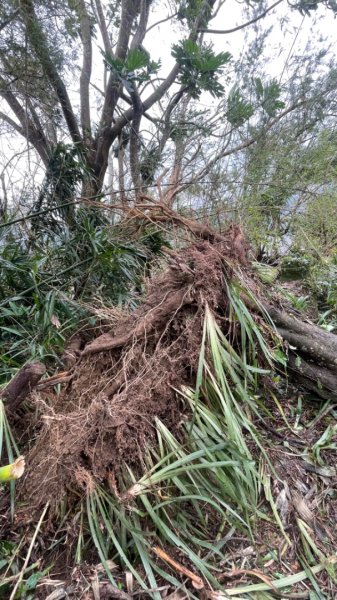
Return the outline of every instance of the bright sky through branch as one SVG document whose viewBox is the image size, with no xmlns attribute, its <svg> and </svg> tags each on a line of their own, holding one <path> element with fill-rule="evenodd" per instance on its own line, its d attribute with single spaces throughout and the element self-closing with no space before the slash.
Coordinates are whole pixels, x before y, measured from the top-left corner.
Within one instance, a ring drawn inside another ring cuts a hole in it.
<svg viewBox="0 0 337 600">
<path fill-rule="evenodd" d="M 310 40 L 313 49 L 331 46 L 331 54 L 335 55 L 337 38 L 336 31 L 336 23 L 332 12 L 321 7 L 309 16 L 303 17 L 298 10 L 292 10 L 284 0 L 264 18 L 253 25 L 230 34 L 204 34 L 204 41 L 213 43 L 216 52 L 229 51 L 233 57 L 233 62 L 238 61 L 259 31 L 271 30 L 266 40 L 263 54 L 264 58 L 263 69 L 268 76 L 274 77 L 281 83 L 286 82 L 288 75 L 288 65 L 294 56 L 303 54 Z M 24 177 L 28 175 L 30 181 L 36 181 L 38 186 L 41 178 L 40 164 L 33 151 L 27 155 L 27 142 L 15 134 L 3 134 L 0 138 L 0 175 L 9 187 L 20 189 L 24 186 Z M 154 5 L 149 24 L 149 32 L 145 38 L 144 45 L 150 53 L 153 60 L 162 62 L 159 77 L 165 77 L 172 67 L 174 62 L 171 52 L 172 45 L 182 38 L 182 26 L 172 19 L 166 20 L 173 10 L 169 2 L 158 2 Z M 248 21 L 259 12 L 246 11 L 243 4 L 232 0 L 227 0 L 221 7 L 217 15 L 209 24 L 209 29 L 231 29 Z M 95 77 L 92 83 L 102 90 L 104 66 L 101 51 L 102 43 L 99 34 L 94 42 L 94 69 Z M 78 105 L 79 80 L 70 79 L 68 91 L 75 106 Z M 237 76 L 232 65 L 226 73 L 225 89 L 229 90 L 234 84 Z M 215 107 L 218 101 L 204 93 L 199 100 L 203 107 Z M 93 86 L 91 90 L 92 97 L 97 94 L 95 103 L 100 103 L 100 98 Z M 155 26 L 158 21 L 164 21 Z"/>
</svg>

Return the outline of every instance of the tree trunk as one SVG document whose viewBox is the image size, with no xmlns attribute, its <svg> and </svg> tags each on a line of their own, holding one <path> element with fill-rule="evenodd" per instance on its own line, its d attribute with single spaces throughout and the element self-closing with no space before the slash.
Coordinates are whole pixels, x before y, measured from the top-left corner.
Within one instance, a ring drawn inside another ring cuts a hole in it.
<svg viewBox="0 0 337 600">
<path fill-rule="evenodd" d="M 288 345 L 288 367 L 289 375 L 299 384 L 322 398 L 336 400 L 337 396 L 337 336 L 324 330 L 313 324 L 302 321 L 290 314 L 269 305 L 264 306 L 273 321 L 279 334 Z"/>
</svg>

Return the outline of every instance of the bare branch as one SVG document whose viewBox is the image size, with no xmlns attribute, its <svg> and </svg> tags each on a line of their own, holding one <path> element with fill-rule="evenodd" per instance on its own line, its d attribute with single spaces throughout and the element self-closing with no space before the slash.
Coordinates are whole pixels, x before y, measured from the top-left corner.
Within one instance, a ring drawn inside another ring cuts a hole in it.
<svg viewBox="0 0 337 600">
<path fill-rule="evenodd" d="M 26 133 L 24 129 L 10 117 L 6 114 L 1 111 L 0 112 L 0 119 L 5 122 L 21 135 L 26 138 Z M 1 96 L 1 91 L 0 94 Z"/>
<path fill-rule="evenodd" d="M 159 148 L 158 148 L 160 155 L 161 155 L 170 136 L 172 130 L 171 121 L 171 116 L 173 111 L 180 101 L 184 93 L 184 87 L 181 87 L 179 91 L 173 96 L 164 114 L 164 127 L 162 135 L 159 141 Z"/>
<path fill-rule="evenodd" d="M 178 12 L 176 12 L 171 15 L 158 21 L 153 24 L 146 30 L 146 34 L 151 30 L 159 25 L 168 21 L 172 19 L 176 16 L 177 16 Z"/>
<path fill-rule="evenodd" d="M 112 49 L 108 32 L 102 5 L 100 0 L 95 0 L 95 4 L 99 28 L 101 33 L 104 45 L 105 52 L 108 54 L 112 54 Z"/>
<path fill-rule="evenodd" d="M 13 13 L 6 18 L 1 24 L 0 22 L 0 32 L 9 24 L 12 22 L 19 13 L 19 9 L 17 7 L 17 9 L 13 11 Z"/>
<path fill-rule="evenodd" d="M 28 115 L 12 91 L 8 89 L 6 81 L 0 76 L 0 94 L 6 101 L 18 120 L 20 125 L 16 123 L 13 119 L 4 113 L 0 113 L 1 118 L 17 131 L 21 135 L 30 141 L 46 166 L 48 164 L 50 156 L 50 148 L 42 129 L 36 127 L 30 119 Z"/>
<path fill-rule="evenodd" d="M 245 23 L 230 29 L 225 30 L 211 29 L 199 29 L 199 32 L 215 34 L 230 34 L 245 28 L 255 23 L 259 20 L 263 18 L 272 10 L 284 0 L 277 0 L 277 1 L 256 17 Z"/>
<path fill-rule="evenodd" d="M 268 123 L 266 127 L 256 136 L 250 138 L 238 145 L 227 149 L 228 144 L 227 143 L 225 149 L 220 150 L 213 158 L 209 160 L 205 166 L 192 181 L 183 183 L 180 187 L 177 193 L 181 191 L 197 180 L 202 179 L 203 176 L 210 171 L 213 166 L 221 159 L 245 149 L 257 142 L 261 137 L 263 135 L 273 128 L 275 124 L 276 124 L 289 113 L 307 104 L 306 99 L 292 104 L 286 109 L 280 113 Z"/>
<path fill-rule="evenodd" d="M 140 12 L 139 23 L 129 48 L 132 50 L 138 48 L 142 43 L 146 32 L 146 28 L 148 20 L 151 0 L 141 0 L 141 5 Z"/>
</svg>

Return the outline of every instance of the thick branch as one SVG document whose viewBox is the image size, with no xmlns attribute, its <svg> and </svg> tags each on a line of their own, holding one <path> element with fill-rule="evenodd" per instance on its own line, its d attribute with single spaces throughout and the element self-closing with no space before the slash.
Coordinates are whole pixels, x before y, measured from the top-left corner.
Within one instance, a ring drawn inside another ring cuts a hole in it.
<svg viewBox="0 0 337 600">
<path fill-rule="evenodd" d="M 22 367 L 18 373 L 14 377 L 0 395 L 6 402 L 11 412 L 14 412 L 36 386 L 39 381 L 46 371 L 45 367 L 42 363 L 37 362 L 33 363 L 29 363 Z"/>
<path fill-rule="evenodd" d="M 113 141 L 121 130 L 116 135 L 111 136 L 110 132 L 114 113 L 120 94 L 122 91 L 122 86 L 116 78 L 115 74 L 111 71 L 107 84 L 104 103 L 96 143 L 95 172 L 98 182 L 98 188 L 102 185 L 108 162 L 108 156 L 110 147 Z M 123 61 L 126 57 L 130 37 L 133 23 L 138 11 L 139 1 L 127 0 L 123 0 L 122 5 L 121 19 L 115 57 Z"/>
<path fill-rule="evenodd" d="M 133 90 L 130 94 L 132 99 L 134 115 L 130 133 L 130 166 L 132 181 L 136 191 L 136 195 L 140 191 L 141 185 L 139 157 L 139 152 L 138 148 L 139 144 L 139 133 L 141 120 L 143 112 L 143 106 L 138 91 L 135 86 Z"/>
<path fill-rule="evenodd" d="M 7 123 L 9 125 L 22 136 L 26 138 L 26 134 L 23 128 L 6 114 L 1 111 L 0 112 L 0 119 Z M 1 96 L 1 92 L 0 94 Z"/>
<path fill-rule="evenodd" d="M 108 91 L 107 93 L 105 105 L 111 106 L 109 119 L 104 118 L 105 108 L 103 112 L 101 127 L 103 130 L 103 134 L 99 144 L 95 162 L 95 171 L 99 185 L 102 185 L 108 162 L 108 155 L 110 147 L 113 142 L 118 136 L 125 125 L 130 123 L 134 117 L 134 111 L 133 107 L 126 110 L 122 116 L 117 119 L 113 127 L 111 127 L 112 118 L 118 97 L 118 90 L 116 90 L 115 96 L 108 102 Z M 143 113 L 150 108 L 161 99 L 176 80 L 179 74 L 180 68 L 177 62 L 167 77 L 143 103 Z M 198 28 L 205 18 L 205 14 L 214 6 L 214 0 L 206 0 L 189 34 L 189 39 L 195 41 L 198 36 Z M 119 39 L 116 54 L 120 58 L 124 58 L 118 55 L 120 51 L 119 45 L 120 37 Z M 119 31 L 121 37 L 122 24 Z"/>
<path fill-rule="evenodd" d="M 290 313 L 264 302 L 263 307 L 275 325 L 280 336 L 289 344 L 287 369 L 293 377 L 294 381 L 319 396 L 326 399 L 337 398 L 337 336 L 322 329 L 316 325 L 301 320 Z M 250 309 L 255 311 L 256 307 L 250 305 Z"/>
<path fill-rule="evenodd" d="M 108 32 L 102 5 L 100 0 L 95 0 L 95 3 L 99 28 L 101 33 L 104 45 L 105 52 L 108 54 L 112 54 L 112 49 Z"/>
<path fill-rule="evenodd" d="M 311 359 L 324 361 L 325 364 L 337 367 L 337 341 L 331 339 L 331 336 L 327 336 L 327 340 L 317 332 L 313 332 L 313 328 L 309 326 L 309 332 L 302 334 L 292 330 L 286 329 L 282 327 L 278 327 L 278 331 L 282 338 L 285 340 L 294 348 L 299 352 L 311 358 Z M 314 339 L 313 334 L 318 335 Z M 330 342 L 327 347 L 326 342 Z"/>
<path fill-rule="evenodd" d="M 125 111 L 123 115 L 116 120 L 114 126 L 105 130 L 99 152 L 97 152 L 95 172 L 96 172 L 99 183 L 102 184 L 108 163 L 108 155 L 111 145 L 121 132 L 125 125 L 129 124 L 133 119 L 135 110 L 131 107 Z M 161 99 L 175 81 L 179 72 L 179 66 L 175 65 L 168 76 L 156 90 L 143 102 L 143 112 L 150 108 Z"/>
<path fill-rule="evenodd" d="M 139 23 L 129 48 L 132 50 L 138 48 L 142 44 L 146 31 L 147 21 L 148 23 L 150 5 L 152 0 L 141 0 L 140 12 Z"/>
<path fill-rule="evenodd" d="M 50 152 L 49 145 L 45 137 L 42 129 L 36 127 L 30 119 L 28 115 L 12 91 L 7 86 L 6 81 L 2 78 L 0 78 L 0 94 L 6 101 L 20 123 L 19 126 L 13 119 L 1 112 L 1 118 L 15 129 L 15 130 L 32 144 L 38 153 L 45 165 L 49 164 Z"/>
<path fill-rule="evenodd" d="M 51 57 L 46 37 L 35 13 L 32 0 L 21 0 L 20 7 L 22 15 L 26 28 L 27 35 L 30 43 L 40 61 L 42 67 L 44 72 L 55 92 L 59 101 L 72 139 L 75 143 L 82 142 L 82 138 L 78 126 L 67 92 L 66 88 L 59 74 Z"/>
<path fill-rule="evenodd" d="M 115 55 L 116 58 L 123 60 L 126 58 L 131 31 L 134 20 L 137 14 L 137 10 L 139 1 L 127 0 L 123 0 L 122 4 L 121 21 Z M 120 84 L 116 79 L 114 73 L 111 71 L 108 82 L 100 125 L 100 130 L 103 130 L 111 125 L 114 112 L 119 95 Z"/>
<path fill-rule="evenodd" d="M 295 376 L 297 383 L 302 385 L 322 398 L 329 400 L 337 399 L 337 369 L 334 371 L 325 367 L 316 365 L 318 364 L 306 362 L 303 358 L 290 353 L 288 357 L 287 369 Z"/>
<path fill-rule="evenodd" d="M 272 306 L 266 305 L 267 311 L 284 338 L 292 345 L 297 346 L 305 353 L 315 358 L 319 357 L 323 360 L 333 365 L 337 368 L 337 336 L 309 323 L 304 322 L 285 312 L 277 309 Z"/>
</svg>

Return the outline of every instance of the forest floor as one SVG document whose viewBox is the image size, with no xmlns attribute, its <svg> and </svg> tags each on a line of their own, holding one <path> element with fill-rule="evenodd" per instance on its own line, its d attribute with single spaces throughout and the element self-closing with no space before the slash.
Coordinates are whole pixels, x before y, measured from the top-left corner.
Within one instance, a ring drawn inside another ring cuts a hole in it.
<svg viewBox="0 0 337 600">
<path fill-rule="evenodd" d="M 260 311 L 261 288 L 245 259 L 246 246 L 239 230 L 232 228 L 221 240 L 197 242 L 170 257 L 169 269 L 150 282 L 147 295 L 137 310 L 130 314 L 111 311 L 98 330 L 81 332 L 78 348 L 64 359 L 67 369 L 41 380 L 24 405 L 7 417 L 20 448 L 25 448 L 28 469 L 18 487 L 13 521 L 10 516 L 13 497 L 5 488 L 1 493 L 1 573 L 0 598 L 76 599 L 130 598 L 208 598 L 218 600 L 226 598 L 282 598 L 337 599 L 337 541 L 336 406 L 289 384 L 281 361 L 273 372 L 272 361 L 282 354 L 278 338 Z"/>
</svg>

